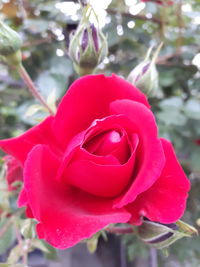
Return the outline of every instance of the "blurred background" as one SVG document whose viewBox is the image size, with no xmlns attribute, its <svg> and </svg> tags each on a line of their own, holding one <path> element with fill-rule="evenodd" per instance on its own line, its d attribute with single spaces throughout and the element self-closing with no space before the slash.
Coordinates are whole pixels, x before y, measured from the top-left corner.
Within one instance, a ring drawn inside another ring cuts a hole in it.
<svg viewBox="0 0 200 267">
<path fill-rule="evenodd" d="M 159 76 L 159 86 L 152 91 L 149 100 L 158 122 L 160 136 L 170 139 L 173 143 L 180 161 L 192 183 L 192 187 L 186 212 L 183 219 L 198 229 L 200 225 L 200 0 L 147 1 L 131 0 L 89 0 L 99 18 L 99 26 L 107 37 L 109 54 L 98 67 L 95 72 L 108 74 L 115 73 L 126 78 L 134 67 L 138 65 L 144 59 L 148 49 L 153 45 L 156 49 L 162 41 L 164 45 L 156 61 Z M 72 82 L 78 77 L 68 56 L 69 38 L 71 32 L 75 30 L 81 18 L 80 2 L 76 1 L 42 0 L 0 0 L 0 18 L 19 33 L 23 41 L 22 54 L 24 66 L 45 98 L 52 94 L 58 104 Z M 39 251 L 43 251 L 39 245 L 34 247 L 39 249 L 30 255 L 30 266 L 67 266 L 73 267 L 82 266 L 107 267 L 152 266 L 177 267 L 181 266 L 196 267 L 200 266 L 200 237 L 182 239 L 170 247 L 168 258 L 162 252 L 153 250 L 131 235 L 120 237 L 110 235 L 107 242 L 102 239 L 96 253 L 90 256 L 83 244 L 64 252 L 59 252 L 60 264 L 45 260 Z M 12 137 L 20 134 L 46 117 L 47 113 L 37 107 L 36 102 L 26 89 L 26 86 L 15 70 L 2 63 L 0 67 L 0 139 Z M 12 232 L 7 237 L 3 236 L 0 241 L 0 252 L 3 261 L 8 254 L 8 248 L 13 245 Z M 96 20 L 91 16 L 91 24 Z M 48 256 L 53 256 L 52 249 Z"/>
</svg>

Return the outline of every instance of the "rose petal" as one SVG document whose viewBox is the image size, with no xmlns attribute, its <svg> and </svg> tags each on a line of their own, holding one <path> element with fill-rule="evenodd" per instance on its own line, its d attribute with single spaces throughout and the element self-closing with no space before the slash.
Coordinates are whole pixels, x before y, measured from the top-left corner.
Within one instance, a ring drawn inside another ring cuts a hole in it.
<svg viewBox="0 0 200 267">
<path fill-rule="evenodd" d="M 99 134 L 91 139 L 92 140 L 86 141 L 83 145 L 83 147 L 89 152 L 94 155 L 101 156 L 113 155 L 116 159 L 118 159 L 121 164 L 123 164 L 129 160 L 131 152 L 129 146 L 128 138 L 126 132 L 120 133 L 118 131 L 114 130 L 110 130 Z"/>
<path fill-rule="evenodd" d="M 18 207 L 20 208 L 26 206 L 26 216 L 30 218 L 34 218 L 33 214 L 32 213 L 30 206 L 28 204 L 28 199 L 27 194 L 25 188 L 23 188 L 20 193 L 18 199 Z"/>
<path fill-rule="evenodd" d="M 73 155 L 77 148 L 84 146 L 84 142 L 85 143 L 92 137 L 103 131 L 114 129 L 116 129 L 122 132 L 126 132 L 123 128 L 124 121 L 127 121 L 127 118 L 123 116 L 119 115 L 117 115 L 107 117 L 98 120 L 94 120 L 91 125 L 88 129 L 79 133 L 72 138 L 68 144 L 66 148 L 66 150 L 63 156 L 63 158 L 57 174 L 57 179 L 60 179 L 70 160 L 72 159 Z M 108 158 L 114 160 L 114 156 L 113 158 L 111 154 L 106 158 L 102 157 L 96 158 L 95 162 L 98 164 L 103 164 L 112 165 L 115 163 L 113 162 L 108 163 Z M 87 155 L 86 153 L 87 160 L 91 160 L 92 153 L 88 156 L 89 152 Z M 119 164 L 119 159 L 118 161 L 116 157 L 115 160 L 116 164 Z M 130 138 L 133 138 L 132 137 L 133 133 L 132 132 Z M 126 124 L 130 123 L 129 119 Z M 123 157 L 125 155 L 122 155 L 122 159 Z M 131 144 L 128 145 L 131 147 Z"/>
<path fill-rule="evenodd" d="M 123 222 L 127 222 L 130 218 L 130 214 L 123 209 L 112 209 L 112 200 L 94 197 L 71 187 L 64 186 L 55 179 L 57 170 L 60 163 L 56 157 L 50 151 L 47 146 L 37 145 L 29 154 L 25 164 L 24 177 L 25 188 L 30 206 L 34 216 L 40 223 L 37 227 L 37 231 L 40 238 L 43 238 L 48 241 L 51 245 L 60 249 L 64 249 L 74 245 L 82 240 L 82 239 L 91 237 L 95 233 L 110 223 Z"/>
<path fill-rule="evenodd" d="M 17 159 L 23 164 L 26 159 L 27 155 L 32 148 L 37 144 L 46 144 L 50 146 L 56 153 L 60 153 L 59 150 L 60 148 L 58 143 L 52 133 L 52 125 L 53 117 L 49 116 L 41 123 L 36 126 L 33 127 L 18 137 L 2 140 L 0 140 L 0 148 L 5 152 L 13 156 Z"/>
<path fill-rule="evenodd" d="M 117 99 L 129 99 L 134 100 L 140 102 L 149 107 L 149 105 L 145 96 L 145 95 L 126 81 L 114 75 L 107 77 L 101 74 L 102 75 L 91 75 L 83 77 L 73 83 L 67 93 L 63 98 L 60 104 L 55 118 L 54 127 L 57 136 L 60 141 L 65 146 L 68 141 L 74 136 L 78 133 L 88 128 L 94 119 L 99 119 L 108 116 L 109 112 L 109 104 L 113 101 Z"/>
<path fill-rule="evenodd" d="M 176 221 L 183 215 L 185 208 L 188 195 L 187 193 L 190 188 L 190 183 L 180 165 L 176 158 L 173 148 L 170 142 L 164 139 L 161 139 L 165 154 L 166 158 L 166 163 L 162 173 L 160 177 L 154 184 L 150 189 L 138 196 L 137 200 L 132 204 L 128 205 L 128 210 L 132 213 L 132 217 L 130 222 L 134 224 L 142 224 L 141 217 L 143 216 L 147 217 L 150 221 L 157 221 L 166 224 L 171 223 Z"/>
<path fill-rule="evenodd" d="M 90 137 L 95 135 L 103 130 L 106 131 L 112 129 L 121 129 L 121 131 L 126 131 L 122 128 L 125 119 L 129 124 L 130 122 L 126 117 L 119 115 L 121 116 L 112 116 L 99 120 L 94 121 L 88 129 L 74 137 L 67 147 L 66 152 L 58 171 L 57 178 L 59 180 L 63 180 L 85 191 L 95 195 L 107 197 L 112 197 L 117 195 L 123 191 L 130 181 L 135 159 L 135 154 L 138 143 L 138 138 L 136 134 L 131 134 L 130 150 L 128 153 L 130 157 L 128 161 L 122 165 L 120 163 L 114 155 L 100 156 L 96 156 L 81 148 L 84 144 L 85 140 L 90 139 Z M 116 151 L 116 157 L 118 151 Z"/>
<path fill-rule="evenodd" d="M 6 173 L 5 179 L 6 179 L 8 185 L 8 189 L 9 191 L 13 191 L 17 189 L 17 186 L 13 186 L 13 183 L 18 181 L 22 181 L 23 179 L 23 170 L 21 165 L 19 161 L 15 158 L 9 155 L 7 155 L 3 157 L 3 159 L 5 162 L 7 168 Z"/>
<path fill-rule="evenodd" d="M 137 161 L 136 162 L 137 166 L 134 167 L 133 182 L 126 193 L 118 199 L 117 199 L 115 203 L 115 207 L 120 208 L 125 205 L 135 200 L 137 195 L 145 191 L 152 186 L 153 183 L 159 178 L 165 163 L 165 157 L 163 151 L 162 145 L 157 135 L 157 126 L 152 112 L 142 104 L 140 103 L 128 100 L 118 100 L 111 103 L 110 108 L 111 114 L 122 114 L 128 118 L 130 123 L 127 127 L 132 128 L 132 132 L 137 132 L 139 139 L 139 145 L 136 157 Z M 125 118 L 122 122 L 126 123 Z"/>
<path fill-rule="evenodd" d="M 27 194 L 24 188 L 23 188 L 20 193 L 18 199 L 18 206 L 21 207 L 26 206 L 28 203 Z"/>
<path fill-rule="evenodd" d="M 99 161 L 101 157 L 90 154 L 82 149 L 78 150 L 72 158 L 72 160 L 66 168 L 63 174 L 67 182 L 77 187 L 82 190 L 94 195 L 104 197 L 112 197 L 116 196 L 122 192 L 126 187 L 130 181 L 132 173 L 134 166 L 136 151 L 138 143 L 138 138 L 136 134 L 133 139 L 133 143 L 134 143 L 131 155 L 128 161 L 122 165 L 120 164 L 113 164 L 110 159 L 106 161 L 106 157 L 102 157 L 105 162 L 103 166 Z M 110 163 L 110 165 L 107 164 Z"/>
</svg>

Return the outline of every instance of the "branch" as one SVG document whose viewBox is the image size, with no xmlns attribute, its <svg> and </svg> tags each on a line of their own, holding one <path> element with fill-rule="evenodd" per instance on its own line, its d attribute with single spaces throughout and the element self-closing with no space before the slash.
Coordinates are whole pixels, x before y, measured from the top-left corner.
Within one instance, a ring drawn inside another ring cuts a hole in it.
<svg viewBox="0 0 200 267">
<path fill-rule="evenodd" d="M 175 52 L 170 54 L 166 54 L 168 55 L 158 57 L 157 62 L 156 60 L 156 64 L 162 65 L 166 65 L 164 64 L 169 65 L 167 64 L 166 63 L 166 62 L 174 58 L 180 57 L 181 53 L 181 51 L 177 51 Z"/>
<path fill-rule="evenodd" d="M 127 12 L 119 12 L 119 10 L 108 8 L 110 9 L 105 10 L 109 13 L 107 14 L 116 15 L 120 13 L 123 16 L 133 19 L 140 20 L 148 21 L 158 24 L 160 27 L 162 24 L 162 23 L 160 19 L 154 17 L 150 18 L 146 17 L 148 16 L 142 15 L 133 15 Z"/>
<path fill-rule="evenodd" d="M 52 34 L 51 36 L 50 34 L 48 37 L 40 39 L 32 40 L 33 41 L 28 41 L 23 44 L 23 48 L 35 46 L 40 45 L 46 43 L 51 43 L 53 38 Z"/>
</svg>

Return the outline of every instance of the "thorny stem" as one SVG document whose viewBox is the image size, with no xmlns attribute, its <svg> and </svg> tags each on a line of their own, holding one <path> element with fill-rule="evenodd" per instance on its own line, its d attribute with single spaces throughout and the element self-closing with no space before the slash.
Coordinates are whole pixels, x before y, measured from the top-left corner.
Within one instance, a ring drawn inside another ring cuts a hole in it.
<svg viewBox="0 0 200 267">
<path fill-rule="evenodd" d="M 41 96 L 32 80 L 29 75 L 25 69 L 22 64 L 17 68 L 17 69 L 22 79 L 23 79 L 27 86 L 29 90 L 35 98 L 39 100 L 42 105 L 47 109 L 50 114 L 54 115 L 54 113 L 47 103 L 46 102 L 42 96 Z"/>
</svg>

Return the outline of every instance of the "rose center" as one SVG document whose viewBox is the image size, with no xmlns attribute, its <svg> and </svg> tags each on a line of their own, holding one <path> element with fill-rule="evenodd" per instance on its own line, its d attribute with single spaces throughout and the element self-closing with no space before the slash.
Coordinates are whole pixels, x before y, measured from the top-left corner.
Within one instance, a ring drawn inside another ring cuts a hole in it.
<svg viewBox="0 0 200 267">
<path fill-rule="evenodd" d="M 92 154 L 100 156 L 104 156 L 112 153 L 118 146 L 121 140 L 121 133 L 115 130 L 110 130 L 112 131 L 103 132 L 92 138 L 83 145 L 84 150 L 85 149 Z"/>
<path fill-rule="evenodd" d="M 101 121 L 95 121 L 89 129 L 81 135 L 77 137 L 77 142 L 80 145 L 75 147 L 74 151 L 71 155 L 72 157 L 69 162 L 64 164 L 65 168 L 63 175 L 67 183 L 78 188 L 83 191 L 99 197 L 115 197 L 123 192 L 132 179 L 132 175 L 136 156 L 136 152 L 139 141 L 138 135 L 135 133 L 130 134 L 127 130 L 120 125 L 117 120 L 119 118 L 108 117 Z"/>
</svg>

